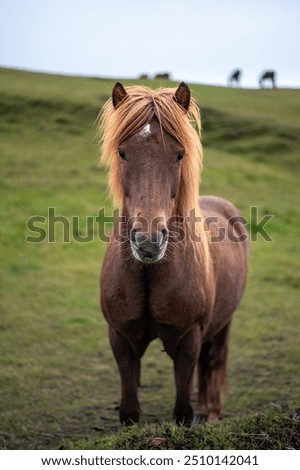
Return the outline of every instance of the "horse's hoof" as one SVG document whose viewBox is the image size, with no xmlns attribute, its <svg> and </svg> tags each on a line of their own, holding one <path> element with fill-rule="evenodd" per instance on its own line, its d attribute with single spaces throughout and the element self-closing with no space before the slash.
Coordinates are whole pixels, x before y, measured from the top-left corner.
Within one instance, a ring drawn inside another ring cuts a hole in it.
<svg viewBox="0 0 300 470">
<path fill-rule="evenodd" d="M 207 419 L 207 422 L 211 424 L 211 423 L 215 423 L 215 422 L 219 421 L 220 415 L 220 413 L 218 412 L 209 412 Z"/>
<path fill-rule="evenodd" d="M 195 427 L 199 427 L 206 423 L 207 421 L 207 415 L 206 415 L 199 413 L 194 413 L 193 415 L 192 426 Z"/>
<path fill-rule="evenodd" d="M 138 411 L 136 412 L 125 413 L 120 410 L 120 421 L 122 425 L 127 426 L 131 426 L 139 422 L 140 414 Z"/>
<path fill-rule="evenodd" d="M 187 427 L 191 426 L 193 419 L 193 411 L 191 407 L 189 405 L 184 411 L 180 410 L 180 412 L 176 412 L 174 409 L 173 417 L 174 416 L 176 423 L 176 424 L 180 426 L 180 425 L 187 426 Z"/>
</svg>

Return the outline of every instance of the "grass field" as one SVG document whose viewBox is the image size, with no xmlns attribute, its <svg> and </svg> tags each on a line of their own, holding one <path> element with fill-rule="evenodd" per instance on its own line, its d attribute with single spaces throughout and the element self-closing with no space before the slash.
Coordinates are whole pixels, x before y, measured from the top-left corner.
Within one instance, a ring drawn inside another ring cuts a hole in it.
<svg viewBox="0 0 300 470">
<path fill-rule="evenodd" d="M 174 393 L 172 362 L 163 352 L 158 341 L 152 343 L 143 360 L 141 399 L 143 414 L 141 427 L 119 433 L 118 410 L 119 376 L 108 342 L 106 324 L 99 310 L 98 278 L 105 246 L 97 235 L 98 225 L 86 227 L 87 216 L 95 217 L 103 206 L 109 215 L 113 205 L 107 193 L 106 170 L 99 168 L 95 121 L 99 110 L 110 94 L 114 81 L 91 78 L 66 77 L 0 69 L 1 261 L 0 384 L 0 449 L 84 448 L 144 448 L 146 436 L 170 436 L 165 448 L 183 448 L 189 442 L 198 447 L 209 441 L 209 448 L 228 448 L 235 445 L 221 433 L 241 423 L 242 433 L 249 426 L 253 435 L 274 428 L 273 423 L 289 423 L 284 437 L 272 441 L 273 448 L 299 447 L 299 401 L 300 379 L 299 305 L 300 273 L 299 247 L 300 225 L 299 167 L 300 145 L 300 90 L 243 90 L 191 85 L 194 96 L 201 105 L 205 164 L 200 190 L 202 194 L 217 194 L 234 202 L 248 220 L 252 238 L 249 279 L 245 295 L 234 319 L 230 344 L 229 371 L 229 389 L 224 403 L 223 420 L 216 428 L 203 427 L 197 439 L 194 430 L 183 431 L 171 422 Z M 57 236 L 55 242 L 29 243 L 26 238 L 38 235 L 28 229 L 27 220 L 36 215 L 41 217 L 38 226 L 46 230 L 54 224 Z M 259 232 L 259 221 L 267 214 L 274 215 L 265 227 L 273 241 L 266 242 Z M 55 208 L 55 215 L 65 217 L 65 233 L 69 233 L 70 243 L 63 242 L 63 223 L 48 217 L 49 208 Z M 140 83 L 155 87 L 170 83 L 125 80 L 123 84 Z M 251 207 L 258 207 L 257 219 L 250 219 Z M 84 243 L 78 239 L 86 236 L 90 239 Z M 80 224 L 71 223 L 75 215 Z M 267 418 L 260 421 L 260 413 Z M 294 437 L 289 442 L 288 432 Z"/>
</svg>

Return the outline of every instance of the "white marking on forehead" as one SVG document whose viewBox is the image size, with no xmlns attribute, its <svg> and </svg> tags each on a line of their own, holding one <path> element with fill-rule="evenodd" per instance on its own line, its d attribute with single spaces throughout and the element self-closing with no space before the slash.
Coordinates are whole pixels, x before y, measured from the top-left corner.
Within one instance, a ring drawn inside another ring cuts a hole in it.
<svg viewBox="0 0 300 470">
<path fill-rule="evenodd" d="M 151 135 L 151 128 L 150 123 L 149 123 L 145 125 L 143 129 L 140 130 L 138 134 L 141 136 L 146 137 L 150 135 Z"/>
</svg>

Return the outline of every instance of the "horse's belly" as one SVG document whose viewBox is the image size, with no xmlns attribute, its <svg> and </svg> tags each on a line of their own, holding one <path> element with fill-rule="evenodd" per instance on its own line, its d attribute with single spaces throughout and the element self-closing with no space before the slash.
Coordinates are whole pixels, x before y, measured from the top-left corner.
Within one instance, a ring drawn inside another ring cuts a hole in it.
<svg viewBox="0 0 300 470">
<path fill-rule="evenodd" d="M 248 263 L 249 239 L 245 223 L 245 219 L 242 218 L 237 208 L 228 201 L 218 197 L 212 196 L 205 196 L 200 198 L 200 205 L 203 215 L 209 220 L 210 254 L 213 262 L 214 270 L 215 294 L 214 306 L 210 323 L 205 333 L 205 338 L 210 339 L 224 327 L 230 320 L 242 297 L 246 283 Z"/>
</svg>

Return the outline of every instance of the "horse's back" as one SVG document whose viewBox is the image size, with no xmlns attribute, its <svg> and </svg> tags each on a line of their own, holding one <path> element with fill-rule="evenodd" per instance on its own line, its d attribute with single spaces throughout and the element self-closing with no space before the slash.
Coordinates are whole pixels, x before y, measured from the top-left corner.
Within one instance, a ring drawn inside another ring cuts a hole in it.
<svg viewBox="0 0 300 470">
<path fill-rule="evenodd" d="M 246 226 L 247 222 L 236 207 L 229 201 L 216 196 L 203 196 L 199 198 L 199 204 L 202 215 L 205 219 L 205 224 L 210 236 L 209 237 L 211 245 L 224 245 L 224 243 L 228 245 L 227 250 L 222 249 L 225 255 L 230 255 L 231 251 L 236 252 L 238 247 L 244 255 L 240 255 L 239 261 L 247 263 L 247 259 L 249 247 L 249 239 Z"/>
<path fill-rule="evenodd" d="M 227 239 L 229 235 L 229 241 L 237 241 L 238 238 L 243 243 L 243 247 L 248 249 L 248 236 L 246 226 L 246 221 L 237 208 L 229 201 L 220 197 L 214 196 L 203 196 L 199 198 L 199 204 L 202 214 L 207 221 L 206 225 L 211 226 L 211 222 L 219 229 L 225 227 Z"/>
<path fill-rule="evenodd" d="M 212 195 L 207 196 L 201 196 L 199 199 L 199 203 L 201 211 L 204 212 L 205 216 L 219 216 L 224 217 L 229 220 L 231 217 L 239 216 L 241 215 L 237 208 L 233 204 L 227 200 L 223 198 Z"/>
</svg>

